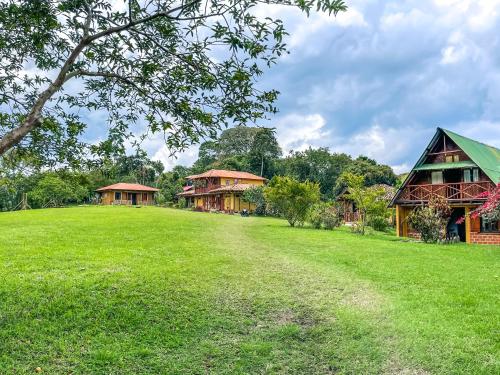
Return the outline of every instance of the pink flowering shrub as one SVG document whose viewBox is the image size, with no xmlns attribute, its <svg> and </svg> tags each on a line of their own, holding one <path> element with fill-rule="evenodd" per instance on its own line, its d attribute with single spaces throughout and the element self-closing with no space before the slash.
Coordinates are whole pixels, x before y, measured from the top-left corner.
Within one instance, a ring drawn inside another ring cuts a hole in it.
<svg viewBox="0 0 500 375">
<path fill-rule="evenodd" d="M 481 206 L 474 210 L 470 213 L 470 217 L 474 219 L 480 217 L 487 220 L 492 221 L 500 220 L 500 184 L 498 184 L 495 189 L 481 193 L 476 197 L 481 198 L 488 198 Z M 462 216 L 455 223 L 460 224 L 464 222 L 465 218 L 466 217 Z"/>
</svg>

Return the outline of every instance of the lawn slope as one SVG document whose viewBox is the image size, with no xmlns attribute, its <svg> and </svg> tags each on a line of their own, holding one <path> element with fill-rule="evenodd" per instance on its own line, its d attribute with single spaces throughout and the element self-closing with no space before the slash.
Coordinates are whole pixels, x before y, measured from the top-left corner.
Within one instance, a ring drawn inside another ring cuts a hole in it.
<svg viewBox="0 0 500 375">
<path fill-rule="evenodd" d="M 384 235 L 361 237 L 342 230 L 331 232 L 288 227 L 283 220 L 198 213 L 158 208 L 98 207 L 81 207 L 0 214 L 0 373 L 32 373 L 37 366 L 49 374 L 135 374 L 139 373 L 178 374 L 224 373 L 413 374 L 490 374 L 499 372 L 499 269 L 500 251 L 498 247 L 457 245 L 439 246 L 402 242 L 394 237 Z"/>
</svg>

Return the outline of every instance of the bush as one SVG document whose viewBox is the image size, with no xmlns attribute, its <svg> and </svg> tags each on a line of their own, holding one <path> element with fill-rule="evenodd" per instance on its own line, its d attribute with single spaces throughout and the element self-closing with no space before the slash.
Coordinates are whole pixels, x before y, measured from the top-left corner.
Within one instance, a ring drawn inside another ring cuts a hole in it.
<svg viewBox="0 0 500 375">
<path fill-rule="evenodd" d="M 323 222 L 323 220 L 324 204 L 317 204 L 312 210 L 310 216 L 310 221 L 312 226 L 316 229 L 321 229 Z"/>
<path fill-rule="evenodd" d="M 340 226 L 341 222 L 339 206 L 336 204 L 332 205 L 321 203 L 314 206 L 310 216 L 310 221 L 312 225 L 315 229 L 320 229 L 323 227 L 324 229 L 331 230 L 336 227 Z"/>
<path fill-rule="evenodd" d="M 328 230 L 332 230 L 337 227 L 341 226 L 341 219 L 339 207 L 335 205 L 328 207 L 325 211 L 323 217 L 323 222 L 324 228 Z"/>
<path fill-rule="evenodd" d="M 186 198 L 182 197 L 178 199 L 177 206 L 176 208 L 183 209 L 187 207 L 187 202 Z"/>
<path fill-rule="evenodd" d="M 385 231 L 389 228 L 389 223 L 387 218 L 383 216 L 374 216 L 369 218 L 368 225 L 374 229 L 374 230 L 381 231 Z"/>
<path fill-rule="evenodd" d="M 266 215 L 267 211 L 266 207 L 267 205 L 264 195 L 264 186 L 256 186 L 248 189 L 243 192 L 242 197 L 242 201 L 250 203 L 255 204 L 255 209 L 254 213 L 261 216 Z"/>
<path fill-rule="evenodd" d="M 435 197 L 430 200 L 427 206 L 416 207 L 410 214 L 408 217 L 408 222 L 412 228 L 416 230 L 420 235 L 423 242 L 430 243 L 436 243 L 445 236 L 446 230 L 446 226 L 451 210 L 449 205 L 445 199 L 440 197 Z"/>
<path fill-rule="evenodd" d="M 315 204 L 319 202 L 320 196 L 320 190 L 318 184 L 307 181 L 302 183 L 291 177 L 283 177 L 275 176 L 264 190 L 264 196 L 266 200 L 273 209 L 286 219 L 292 227 L 296 224 L 301 225 L 309 218 L 311 209 Z"/>
</svg>

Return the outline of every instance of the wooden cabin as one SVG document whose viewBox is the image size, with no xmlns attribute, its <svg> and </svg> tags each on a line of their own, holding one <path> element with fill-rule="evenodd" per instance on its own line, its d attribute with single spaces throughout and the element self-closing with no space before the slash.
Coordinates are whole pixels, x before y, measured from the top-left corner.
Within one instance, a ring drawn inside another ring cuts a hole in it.
<svg viewBox="0 0 500 375">
<path fill-rule="evenodd" d="M 97 189 L 96 191 L 99 195 L 99 203 L 105 205 L 155 205 L 155 193 L 159 191 L 159 189 L 139 184 L 125 183 L 118 183 Z"/>
<path fill-rule="evenodd" d="M 251 212 L 255 210 L 255 205 L 242 200 L 242 195 L 245 190 L 255 186 L 263 186 L 265 178 L 246 172 L 213 169 L 201 174 L 187 176 L 188 186 L 192 186 L 192 188 L 187 188 L 176 196 L 186 198 L 193 208 L 203 211 L 239 212 L 245 209 Z"/>
<path fill-rule="evenodd" d="M 493 190 L 500 181 L 500 149 L 473 140 L 444 129 L 438 128 L 430 143 L 391 201 L 391 206 L 396 207 L 396 230 L 398 236 L 413 237 L 418 237 L 417 233 L 409 226 L 406 219 L 408 215 L 417 205 L 426 205 L 432 196 L 440 196 L 446 198 L 453 210 L 447 226 L 447 235 L 458 235 L 462 241 L 469 243 L 477 243 L 500 244 L 500 222 L 489 222 L 480 218 L 471 218 L 468 214 L 487 200 L 480 194 Z M 457 224 L 457 220 L 465 215 L 465 221 L 461 224 Z"/>
<path fill-rule="evenodd" d="M 340 203 L 341 209 L 341 218 L 343 222 L 347 224 L 356 222 L 361 219 L 360 213 L 355 203 L 352 199 L 349 194 L 349 189 L 346 187 L 336 198 L 335 200 Z M 391 200 L 394 195 L 395 191 L 395 187 L 385 184 L 376 184 L 371 186 L 371 188 L 380 189 L 384 191 L 383 200 L 387 202 L 391 201 Z M 389 220 L 393 224 L 393 219 L 392 214 Z"/>
</svg>

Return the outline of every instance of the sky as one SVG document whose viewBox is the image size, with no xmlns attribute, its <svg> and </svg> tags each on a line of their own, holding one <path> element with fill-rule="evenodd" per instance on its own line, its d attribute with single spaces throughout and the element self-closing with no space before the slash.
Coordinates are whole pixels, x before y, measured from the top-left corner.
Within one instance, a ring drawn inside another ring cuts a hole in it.
<svg viewBox="0 0 500 375">
<path fill-rule="evenodd" d="M 296 9 L 273 6 L 266 6 L 256 10 L 257 14 L 281 18 L 290 35 L 286 39 L 290 52 L 260 78 L 259 87 L 278 89 L 281 93 L 278 103 L 279 113 L 258 125 L 276 127 L 279 143 L 285 152 L 313 147 L 327 147 L 333 152 L 345 152 L 355 157 L 361 153 L 393 167 L 396 173 L 409 171 L 439 126 L 500 148 L 500 0 L 347 0 L 349 10 L 336 17 L 315 13 L 308 17 Z M 197 145 L 172 158 L 161 139 L 150 139 L 143 144 L 150 156 L 163 162 L 168 170 L 177 164 L 190 165 L 197 159 Z"/>
</svg>

